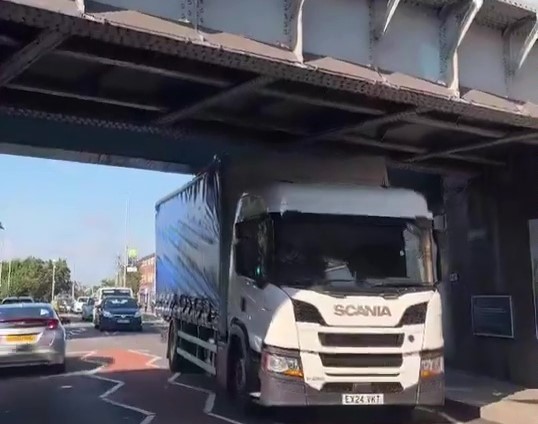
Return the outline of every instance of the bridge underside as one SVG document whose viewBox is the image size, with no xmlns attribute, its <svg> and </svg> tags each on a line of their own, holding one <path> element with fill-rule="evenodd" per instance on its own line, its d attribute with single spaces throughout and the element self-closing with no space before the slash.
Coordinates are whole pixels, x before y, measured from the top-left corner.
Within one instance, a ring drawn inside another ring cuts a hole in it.
<svg viewBox="0 0 538 424">
<path fill-rule="evenodd" d="M 214 154 L 240 154 L 268 149 L 299 150 L 316 154 L 342 154 L 383 153 L 397 166 L 419 169 L 476 171 L 486 167 L 505 167 L 516 157 L 536 152 L 538 141 L 538 107 L 533 103 L 537 87 L 527 91 L 530 101 L 507 99 L 506 94 L 522 95 L 521 72 L 528 81 L 528 68 L 510 74 L 511 91 L 503 93 L 487 69 L 482 68 L 490 93 L 464 86 L 468 82 L 480 86 L 483 82 L 461 64 L 451 67 L 444 62 L 457 62 L 456 48 L 437 64 L 431 66 L 428 50 L 421 51 L 423 64 L 411 49 L 403 57 L 397 50 L 417 48 L 417 33 L 428 47 L 427 30 L 434 23 L 447 26 L 452 15 L 438 4 L 455 2 L 401 2 L 387 2 L 384 19 L 374 41 L 378 44 L 390 36 L 387 46 L 374 48 L 353 33 L 339 44 L 332 29 L 320 25 L 315 33 L 308 29 L 319 13 L 331 11 L 315 0 L 316 9 L 307 9 L 309 2 L 283 0 L 286 21 L 279 26 L 286 36 L 281 41 L 274 35 L 268 43 L 266 31 L 276 18 L 272 8 L 250 9 L 240 0 L 229 1 L 231 11 L 221 11 L 220 22 L 214 1 L 199 1 L 203 6 L 196 21 L 170 15 L 174 22 L 159 8 L 147 11 L 159 17 L 110 6 L 145 2 L 106 0 L 102 3 L 65 0 L 0 0 L 0 143 L 0 151 L 162 169 L 191 171 L 207 163 Z M 506 6 L 504 22 L 492 21 L 498 30 L 533 16 L 531 11 Z M 332 26 L 349 12 L 347 5 L 368 2 L 339 0 L 333 4 Z M 238 5 L 244 8 L 244 19 L 256 19 L 256 24 L 241 29 L 241 23 L 226 23 Z M 416 34 L 405 37 L 398 33 L 407 22 L 416 26 Z M 482 24 L 494 15 L 485 5 L 482 14 Z M 224 29 L 247 32 L 248 37 L 227 33 Z M 372 27 L 372 16 L 356 16 Z M 470 41 L 476 45 L 482 36 L 470 34 Z M 456 28 L 454 34 L 464 36 L 468 28 Z M 349 42 L 357 42 L 354 55 L 350 55 Z M 440 31 L 450 42 L 449 26 Z M 425 9 L 412 21 L 417 5 Z M 293 17 L 291 10 L 300 10 L 301 20 Z M 360 51 L 370 51 L 361 65 Z M 443 52 L 437 39 L 435 55 Z M 393 37 L 400 37 L 400 46 L 395 46 Z M 437 17 L 448 13 L 442 24 Z M 283 2 L 265 0 L 265 5 Z M 383 72 L 381 65 L 392 68 Z"/>
<path fill-rule="evenodd" d="M 447 359 L 457 366 L 526 384 L 538 384 L 536 331 L 538 294 L 529 253 L 529 221 L 538 217 L 538 149 L 538 52 L 534 44 L 538 36 L 535 0 L 153 0 L 0 0 L 0 152 L 190 173 L 207 164 L 214 154 L 261 154 L 268 149 L 292 150 L 321 155 L 385 154 L 391 161 L 391 180 L 424 193 L 433 212 L 446 218 L 437 233 L 442 259 L 444 317 Z M 470 297 L 475 294 L 509 294 L 513 297 L 512 340 L 473 336 Z M 451 173 L 445 176 L 412 173 L 409 169 Z M 475 173 L 461 177 L 454 172 Z"/>
</svg>

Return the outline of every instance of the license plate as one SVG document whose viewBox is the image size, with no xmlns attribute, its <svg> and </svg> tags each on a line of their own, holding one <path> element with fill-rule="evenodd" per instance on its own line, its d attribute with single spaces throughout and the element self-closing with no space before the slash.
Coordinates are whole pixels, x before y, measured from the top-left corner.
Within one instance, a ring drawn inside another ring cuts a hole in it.
<svg viewBox="0 0 538 424">
<path fill-rule="evenodd" d="M 126 319 L 118 319 L 117 322 L 121 324 L 125 324 L 130 323 L 130 320 Z"/>
<path fill-rule="evenodd" d="M 37 337 L 36 335 L 10 335 L 6 336 L 6 341 L 9 343 L 33 343 L 36 341 Z"/>
<path fill-rule="evenodd" d="M 342 405 L 380 405 L 384 404 L 384 394 L 343 394 L 342 397 Z"/>
</svg>

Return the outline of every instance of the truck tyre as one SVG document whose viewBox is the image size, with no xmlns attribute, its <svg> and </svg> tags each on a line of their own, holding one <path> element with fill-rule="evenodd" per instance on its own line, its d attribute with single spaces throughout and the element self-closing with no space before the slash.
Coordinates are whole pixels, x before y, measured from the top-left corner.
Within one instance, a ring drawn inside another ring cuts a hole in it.
<svg viewBox="0 0 538 424">
<path fill-rule="evenodd" d="M 230 362 L 230 369 L 229 392 L 234 401 L 247 413 L 256 415 L 261 412 L 261 407 L 253 401 L 250 395 L 252 391 L 253 374 L 252 365 L 247 352 L 246 354 L 241 342 L 237 343 L 232 351 L 232 358 Z"/>
<path fill-rule="evenodd" d="M 167 355 L 169 368 L 171 372 L 175 373 L 183 371 L 181 364 L 183 358 L 177 353 L 177 344 L 178 338 L 176 325 L 172 321 L 169 327 L 168 338 Z"/>
</svg>

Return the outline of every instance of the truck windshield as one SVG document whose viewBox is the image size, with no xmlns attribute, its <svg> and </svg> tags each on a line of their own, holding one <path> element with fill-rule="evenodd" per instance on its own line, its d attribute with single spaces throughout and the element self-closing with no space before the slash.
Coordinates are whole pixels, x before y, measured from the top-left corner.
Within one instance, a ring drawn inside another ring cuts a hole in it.
<svg viewBox="0 0 538 424">
<path fill-rule="evenodd" d="M 399 287 L 431 285 L 433 281 L 431 229 L 415 220 L 396 218 L 363 217 L 293 213 L 273 216 L 274 228 L 274 258 L 272 275 L 277 283 L 299 287 L 312 286 L 323 286 L 347 291 L 369 287 Z"/>
</svg>

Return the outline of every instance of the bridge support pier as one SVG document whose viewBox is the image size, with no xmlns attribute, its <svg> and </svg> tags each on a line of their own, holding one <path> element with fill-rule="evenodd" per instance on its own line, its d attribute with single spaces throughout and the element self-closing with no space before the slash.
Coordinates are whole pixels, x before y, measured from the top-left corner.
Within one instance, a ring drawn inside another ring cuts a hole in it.
<svg viewBox="0 0 538 424">
<path fill-rule="evenodd" d="M 455 367 L 532 387 L 538 386 L 538 369 L 535 362 L 538 355 L 536 297 L 538 293 L 538 255 L 538 220 L 538 191 L 535 182 L 538 176 L 538 162 L 535 158 L 523 156 L 515 160 L 512 167 L 503 173 L 487 174 L 468 180 L 445 178 L 444 185 L 448 243 L 448 276 L 443 283 L 443 294 L 449 309 L 445 317 L 451 321 L 446 326 L 452 330 L 446 336 L 448 363 Z M 510 325 L 510 314 L 503 311 L 502 298 L 496 298 L 494 306 L 481 312 L 475 307 L 475 316 L 472 312 L 472 298 L 479 295 L 511 297 L 513 319 Z M 475 334 L 483 331 L 485 325 L 493 331 L 498 330 L 497 336 Z M 513 329 L 513 335 L 508 334 L 511 325 Z"/>
</svg>

